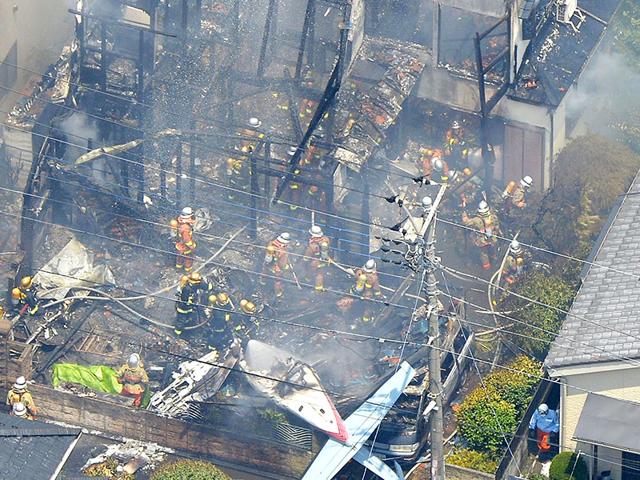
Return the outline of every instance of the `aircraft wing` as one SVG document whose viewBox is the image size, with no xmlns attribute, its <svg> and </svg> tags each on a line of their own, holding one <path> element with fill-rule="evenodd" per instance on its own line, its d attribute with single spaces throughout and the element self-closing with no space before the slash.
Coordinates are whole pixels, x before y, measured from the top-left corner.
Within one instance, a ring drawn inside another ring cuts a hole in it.
<svg viewBox="0 0 640 480">
<path fill-rule="evenodd" d="M 400 469 L 400 476 L 389 467 L 378 457 L 374 455 L 370 455 L 370 451 L 369 448 L 361 447 L 356 453 L 353 458 L 368 469 L 384 480 L 405 480 Z"/>
<path fill-rule="evenodd" d="M 330 438 L 305 473 L 302 480 L 331 480 L 350 459 L 354 457 L 388 412 L 398 399 L 415 374 L 415 370 L 406 362 L 403 362 L 396 373 L 384 384 L 352 414 L 344 422 L 350 437 L 345 444 Z M 374 459 L 370 464 L 376 468 Z M 368 453 L 364 453 L 368 459 Z"/>
</svg>

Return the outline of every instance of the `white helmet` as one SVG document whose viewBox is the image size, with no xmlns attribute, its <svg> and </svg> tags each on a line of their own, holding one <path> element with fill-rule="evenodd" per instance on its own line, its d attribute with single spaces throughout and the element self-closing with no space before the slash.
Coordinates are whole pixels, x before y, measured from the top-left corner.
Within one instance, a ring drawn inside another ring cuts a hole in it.
<svg viewBox="0 0 640 480">
<path fill-rule="evenodd" d="M 27 385 L 27 384 L 26 380 L 24 376 L 19 376 L 16 380 L 13 386 L 13 389 L 18 391 L 26 389 Z"/>
<path fill-rule="evenodd" d="M 255 117 L 251 117 L 249 120 L 249 123 L 250 127 L 257 128 L 259 128 L 262 124 L 262 123 L 259 119 Z"/>
<path fill-rule="evenodd" d="M 431 160 L 431 164 L 433 169 L 438 172 L 442 172 L 444 169 L 444 164 L 441 158 L 436 156 L 434 156 Z"/>
<path fill-rule="evenodd" d="M 537 410 L 539 414 L 544 415 L 545 415 L 549 412 L 549 408 L 547 404 L 543 403 L 541 404 L 540 404 Z"/>
<path fill-rule="evenodd" d="M 314 225 L 310 228 L 309 233 L 310 233 L 312 237 L 319 237 L 323 236 L 323 232 L 320 226 L 316 225 Z"/>
<path fill-rule="evenodd" d="M 295 155 L 298 149 L 297 147 L 292 145 L 287 149 L 287 153 L 291 156 Z"/>
<path fill-rule="evenodd" d="M 373 259 L 369 259 L 364 265 L 364 271 L 370 273 L 375 271 L 376 267 L 376 263 Z"/>
<path fill-rule="evenodd" d="M 287 232 L 283 232 L 277 237 L 277 241 L 283 244 L 288 244 L 290 241 L 290 234 Z"/>
<path fill-rule="evenodd" d="M 456 130 L 460 128 L 460 125 L 458 121 L 454 120 L 452 124 L 452 129 Z"/>
<path fill-rule="evenodd" d="M 12 412 L 14 416 L 21 417 L 26 417 L 27 415 L 27 410 L 25 405 L 21 402 L 17 402 L 13 405 L 12 410 Z"/>
<path fill-rule="evenodd" d="M 510 243 L 509 250 L 510 252 L 516 255 L 521 253 L 522 249 L 520 243 L 516 240 L 515 239 Z"/>
<path fill-rule="evenodd" d="M 429 210 L 432 208 L 432 204 L 433 204 L 431 197 L 427 196 L 426 196 L 424 197 L 423 197 L 421 202 L 424 209 L 428 211 Z"/>
<path fill-rule="evenodd" d="M 485 216 L 489 215 L 490 211 L 489 207 L 486 201 L 482 200 L 479 204 L 477 212 L 480 216 Z"/>
<path fill-rule="evenodd" d="M 129 356 L 129 358 L 127 362 L 128 366 L 132 368 L 137 368 L 140 364 L 140 356 L 136 353 L 134 353 Z"/>
<path fill-rule="evenodd" d="M 193 209 L 190 207 L 184 207 L 181 212 L 181 216 L 184 217 L 191 217 L 193 214 Z"/>
<path fill-rule="evenodd" d="M 529 188 L 532 186 L 533 182 L 533 178 L 527 175 L 528 176 L 524 176 L 520 181 L 521 186 L 525 188 Z"/>
</svg>

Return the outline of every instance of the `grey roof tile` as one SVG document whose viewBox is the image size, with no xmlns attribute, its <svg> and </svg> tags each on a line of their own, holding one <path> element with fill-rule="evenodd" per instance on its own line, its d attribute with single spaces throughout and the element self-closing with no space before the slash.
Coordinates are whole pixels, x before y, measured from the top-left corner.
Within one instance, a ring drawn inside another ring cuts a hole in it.
<svg viewBox="0 0 640 480">
<path fill-rule="evenodd" d="M 610 228 L 600 244 L 595 246 L 595 264 L 590 267 L 559 334 L 552 345 L 544 364 L 550 368 L 616 360 L 622 357 L 640 358 L 640 283 L 636 277 L 640 272 L 640 229 L 634 227 L 640 224 L 640 195 L 625 196 L 620 208 L 612 212 L 610 219 Z M 636 179 L 631 191 L 640 193 L 640 179 Z"/>
</svg>

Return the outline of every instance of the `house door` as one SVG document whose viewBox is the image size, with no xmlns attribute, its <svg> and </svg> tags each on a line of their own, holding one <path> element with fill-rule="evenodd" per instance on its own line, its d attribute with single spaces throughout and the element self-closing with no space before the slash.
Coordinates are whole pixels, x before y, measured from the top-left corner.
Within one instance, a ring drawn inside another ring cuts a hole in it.
<svg viewBox="0 0 640 480">
<path fill-rule="evenodd" d="M 621 480 L 640 480 L 640 455 L 632 453 L 626 452 L 622 452 L 622 467 Z"/>
<path fill-rule="evenodd" d="M 517 123 L 507 123 L 505 127 L 504 156 L 503 167 L 503 178 L 505 183 L 511 180 L 518 180 L 527 175 L 531 176 L 534 181 L 534 189 L 540 191 L 544 188 L 544 164 L 545 150 L 544 145 L 545 133 L 544 129 Z"/>
</svg>

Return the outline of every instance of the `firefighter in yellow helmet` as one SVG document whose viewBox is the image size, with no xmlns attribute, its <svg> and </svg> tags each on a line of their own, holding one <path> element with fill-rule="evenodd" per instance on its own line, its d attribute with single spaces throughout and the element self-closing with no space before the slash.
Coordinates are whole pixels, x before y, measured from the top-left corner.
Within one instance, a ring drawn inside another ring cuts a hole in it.
<svg viewBox="0 0 640 480">
<path fill-rule="evenodd" d="M 37 292 L 37 288 L 33 281 L 31 276 L 25 276 L 20 281 L 20 285 L 12 289 L 12 302 L 17 311 L 21 315 L 27 312 L 31 315 L 36 315 L 39 310 L 39 302 Z"/>
<path fill-rule="evenodd" d="M 220 292 L 209 296 L 210 323 L 209 346 L 210 349 L 216 349 L 220 350 L 226 346 L 233 338 L 233 329 L 237 320 L 237 316 L 234 307 L 229 296 L 226 292 Z"/>
</svg>

